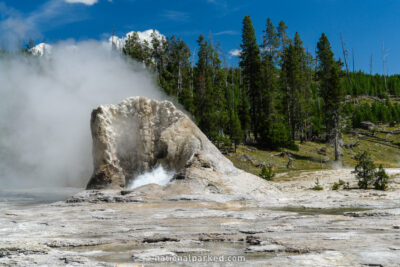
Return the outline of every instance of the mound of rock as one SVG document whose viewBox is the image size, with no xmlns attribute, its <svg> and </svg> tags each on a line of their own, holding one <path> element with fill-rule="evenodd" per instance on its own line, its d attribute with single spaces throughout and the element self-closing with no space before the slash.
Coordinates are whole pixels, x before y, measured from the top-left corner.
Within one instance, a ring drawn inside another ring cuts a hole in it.
<svg viewBox="0 0 400 267">
<path fill-rule="evenodd" d="M 208 139 L 190 119 L 190 118 L 168 101 L 161 102 L 141 97 L 126 98 L 122 103 L 115 105 L 105 105 L 93 110 L 91 117 L 91 128 L 93 144 L 94 171 L 86 189 L 123 189 L 139 175 L 161 164 L 166 170 L 174 170 L 176 174 L 171 182 L 159 190 L 169 194 L 223 193 L 250 194 L 261 197 L 267 193 L 278 192 L 275 188 L 260 178 L 237 169 L 233 165 Z"/>
</svg>

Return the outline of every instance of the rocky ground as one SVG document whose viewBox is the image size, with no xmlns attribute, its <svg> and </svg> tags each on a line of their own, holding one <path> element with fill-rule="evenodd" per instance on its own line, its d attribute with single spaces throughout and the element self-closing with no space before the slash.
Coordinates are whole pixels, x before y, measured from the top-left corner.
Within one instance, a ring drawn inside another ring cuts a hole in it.
<svg viewBox="0 0 400 267">
<path fill-rule="evenodd" d="M 248 266 L 400 266 L 400 170 L 391 170 L 392 180 L 389 190 L 385 192 L 370 190 L 347 190 L 331 191 L 331 185 L 340 178 L 351 183 L 351 187 L 355 182 L 350 170 L 336 170 L 300 173 L 293 177 L 289 174 L 282 174 L 272 184 L 280 190 L 265 196 L 265 200 L 255 201 L 247 195 L 229 195 L 209 193 L 205 195 L 180 195 L 158 198 L 154 195 L 150 198 L 148 193 L 163 190 L 159 186 L 151 185 L 133 192 L 113 190 L 82 192 L 67 200 L 53 203 L 9 203 L 0 205 L 0 265 L 26 266 L 37 265 L 57 266 L 61 265 L 112 266 L 118 263 L 127 265 L 136 263 L 148 266 L 239 266 L 244 264 L 227 260 L 242 261 L 244 255 Z M 163 263 L 154 261 L 157 255 L 161 260 L 176 256 L 183 262 Z M 310 191 L 317 177 L 324 191 Z M 200 259 L 212 261 L 199 263 Z M 220 262 L 222 255 L 225 262 Z"/>
</svg>

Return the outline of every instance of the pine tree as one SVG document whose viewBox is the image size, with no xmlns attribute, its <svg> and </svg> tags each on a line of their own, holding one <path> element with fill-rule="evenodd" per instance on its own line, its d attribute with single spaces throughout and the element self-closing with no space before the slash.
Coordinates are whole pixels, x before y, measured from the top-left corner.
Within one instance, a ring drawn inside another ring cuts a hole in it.
<svg viewBox="0 0 400 267">
<path fill-rule="evenodd" d="M 247 90 L 245 90 L 242 86 L 242 90 L 240 92 L 240 101 L 238 107 L 238 114 L 241 124 L 241 128 L 244 134 L 246 141 L 249 139 L 249 133 L 251 121 L 250 112 L 250 107 L 248 99 Z"/>
<path fill-rule="evenodd" d="M 267 18 L 266 27 L 264 31 L 262 47 L 263 53 L 263 59 L 264 61 L 268 59 L 274 67 L 278 62 L 278 56 L 279 58 L 278 52 L 280 44 L 279 34 L 277 33 L 275 28 L 270 18 Z"/>
<path fill-rule="evenodd" d="M 311 104 L 311 97 L 309 80 L 307 80 L 307 75 L 310 70 L 310 68 L 306 53 L 302 45 L 302 41 L 298 33 L 295 34 L 294 42 L 289 44 L 284 50 L 282 60 L 281 83 L 283 87 L 283 95 L 285 95 L 283 106 L 285 106 L 285 114 L 291 130 L 292 140 L 293 142 L 296 138 L 297 134 L 301 135 L 301 140 L 305 139 L 309 117 Z"/>
<path fill-rule="evenodd" d="M 165 39 L 164 38 L 160 39 L 154 30 L 151 35 L 152 56 L 154 63 L 155 67 L 155 71 L 157 78 L 159 84 L 161 85 L 161 78 L 163 74 L 165 61 L 166 61 L 165 56 L 167 48 L 167 43 Z"/>
<path fill-rule="evenodd" d="M 145 59 L 145 53 L 138 35 L 136 32 L 133 32 L 128 38 L 123 48 L 123 53 L 140 62 L 144 63 Z"/>
<path fill-rule="evenodd" d="M 295 139 L 296 127 L 297 122 L 295 118 L 295 107 L 298 95 L 299 87 L 301 86 L 300 75 L 301 75 L 299 61 L 294 47 L 291 43 L 287 48 L 285 48 L 283 53 L 282 68 L 281 74 L 280 76 L 283 89 L 283 95 L 285 96 L 283 100 L 283 105 L 285 108 L 284 112 L 286 116 L 288 124 L 291 128 L 292 141 Z"/>
<path fill-rule="evenodd" d="M 288 28 L 284 21 L 280 21 L 280 22 L 277 28 L 278 34 L 279 39 L 282 46 L 282 51 L 290 42 L 290 38 L 289 38 L 286 30 L 288 29 Z"/>
<path fill-rule="evenodd" d="M 264 32 L 262 48 L 263 54 L 262 52 L 261 81 L 263 101 L 263 117 L 264 121 L 271 121 L 276 119 L 276 104 L 275 100 L 277 97 L 277 84 L 278 70 L 277 66 L 278 56 L 278 49 L 279 45 L 278 36 L 272 23 L 268 17 L 267 21 L 266 28 Z M 264 123 L 263 126 L 268 128 L 268 123 Z"/>
<path fill-rule="evenodd" d="M 260 120 L 261 121 L 260 128 L 260 136 L 258 141 L 259 145 L 268 148 L 278 148 L 287 145 L 286 135 L 279 136 L 276 131 L 278 128 L 282 130 L 286 133 L 287 131 L 286 127 L 283 122 L 283 118 L 279 114 L 280 107 L 278 98 L 279 94 L 277 90 L 279 71 L 277 67 L 279 42 L 278 35 L 270 19 L 268 17 L 264 32 L 262 48 L 261 79 L 262 100 L 262 104 Z"/>
<path fill-rule="evenodd" d="M 241 126 L 238 114 L 234 111 L 232 111 L 232 113 L 230 121 L 230 136 L 233 143 L 234 143 L 235 151 L 236 152 L 237 145 L 242 141 L 244 136 Z"/>
<path fill-rule="evenodd" d="M 196 78 L 194 99 L 196 108 L 195 115 L 199 126 L 211 140 L 215 141 L 218 136 L 223 136 L 224 134 L 223 130 L 228 122 L 228 116 L 226 108 L 225 87 L 225 76 L 224 72 L 221 68 L 221 62 L 218 51 L 212 47 L 210 43 L 205 40 L 201 34 L 198 40 L 199 47 L 198 58 L 196 69 Z"/>
<path fill-rule="evenodd" d="M 376 167 L 374 163 L 371 158 L 370 154 L 365 151 L 357 154 L 355 158 L 357 161 L 357 165 L 355 166 L 355 170 L 352 172 L 356 174 L 356 178 L 359 180 L 358 185 L 360 189 L 368 189 L 369 186 L 373 181 L 375 177 L 375 169 Z"/>
<path fill-rule="evenodd" d="M 259 131 L 260 119 L 261 101 L 260 78 L 260 68 L 261 64 L 260 59 L 260 51 L 255 34 L 254 28 L 251 21 L 250 17 L 246 15 L 243 20 L 242 38 L 242 42 L 241 47 L 242 51 L 240 57 L 240 65 L 243 71 L 244 85 L 247 90 L 249 97 L 250 111 L 251 123 L 254 136 L 257 141 Z"/>
<path fill-rule="evenodd" d="M 340 114 L 343 97 L 343 93 L 341 81 L 340 81 L 342 74 L 340 63 L 335 60 L 329 41 L 325 34 L 323 33 L 317 45 L 318 69 L 318 79 L 320 83 L 320 94 L 324 101 L 325 115 L 325 129 L 327 136 L 327 140 L 334 143 L 335 151 L 335 161 L 339 160 L 340 151 Z"/>
<path fill-rule="evenodd" d="M 207 98 L 207 94 L 209 83 L 209 79 L 207 70 L 208 66 L 208 44 L 203 35 L 200 35 L 198 41 L 197 41 L 199 46 L 198 59 L 196 67 L 196 78 L 194 100 L 196 108 L 195 113 L 196 121 L 200 128 L 206 133 L 210 134 L 210 127 L 206 113 L 206 112 L 213 107 L 207 106 Z"/>
<path fill-rule="evenodd" d="M 385 171 L 382 165 L 382 163 L 379 167 L 379 170 L 376 172 L 375 177 L 374 188 L 377 190 L 381 190 L 385 191 L 387 189 L 387 185 L 389 177 Z"/>
</svg>

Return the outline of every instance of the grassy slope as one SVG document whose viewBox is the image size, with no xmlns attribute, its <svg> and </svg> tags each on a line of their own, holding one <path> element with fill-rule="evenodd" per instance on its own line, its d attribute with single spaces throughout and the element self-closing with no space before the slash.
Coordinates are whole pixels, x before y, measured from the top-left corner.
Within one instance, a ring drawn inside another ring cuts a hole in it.
<svg viewBox="0 0 400 267">
<path fill-rule="evenodd" d="M 360 141 L 359 147 L 351 149 L 342 148 L 343 157 L 342 158 L 342 167 L 352 167 L 355 165 L 354 156 L 361 151 L 369 151 L 373 159 L 377 165 L 382 164 L 387 168 L 393 168 L 400 167 L 400 146 L 396 145 L 400 142 L 400 127 L 391 127 L 380 125 L 377 132 L 374 136 L 370 136 L 373 132 L 357 129 L 358 133 L 350 134 L 344 134 L 343 139 L 343 144 L 353 144 Z M 236 152 L 227 156 L 234 164 L 237 167 L 251 173 L 258 175 L 261 169 L 256 167 L 260 163 L 273 165 L 276 172 L 287 172 L 286 164 L 288 163 L 288 157 L 286 154 L 284 157 L 276 156 L 281 153 L 277 151 L 267 151 L 261 150 L 251 147 L 240 145 Z M 290 171 L 329 169 L 335 167 L 333 163 L 333 148 L 325 144 L 312 142 L 308 142 L 304 144 L 299 144 L 299 151 L 283 150 L 292 153 L 294 157 Z M 326 157 L 317 153 L 322 148 L 328 149 Z M 244 155 L 250 157 L 251 161 L 246 159 Z M 324 164 L 324 158 L 329 161 Z M 379 131 L 392 132 L 390 133 L 383 133 Z"/>
</svg>

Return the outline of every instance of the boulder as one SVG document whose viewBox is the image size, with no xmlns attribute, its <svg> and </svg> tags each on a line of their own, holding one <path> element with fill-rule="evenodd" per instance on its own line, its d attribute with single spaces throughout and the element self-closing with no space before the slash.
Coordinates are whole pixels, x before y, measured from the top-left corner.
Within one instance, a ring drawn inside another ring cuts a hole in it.
<svg viewBox="0 0 400 267">
<path fill-rule="evenodd" d="M 370 130 L 371 131 L 375 129 L 375 124 L 371 122 L 367 121 L 362 121 L 364 122 L 360 122 L 360 128 L 367 130 Z"/>
<path fill-rule="evenodd" d="M 176 173 L 173 180 L 158 193 L 162 194 L 166 192 L 173 193 L 232 193 L 261 195 L 271 191 L 278 192 L 275 188 L 261 178 L 236 169 L 230 161 L 225 157 L 219 151 L 190 119 L 186 114 L 179 110 L 169 101 L 159 101 L 148 99 L 144 97 L 134 97 L 126 99 L 119 104 L 113 105 L 103 105 L 92 111 L 91 119 L 91 128 L 93 143 L 93 155 L 94 171 L 86 189 L 123 189 L 139 175 L 161 164 L 166 170 L 172 170 Z"/>
</svg>

